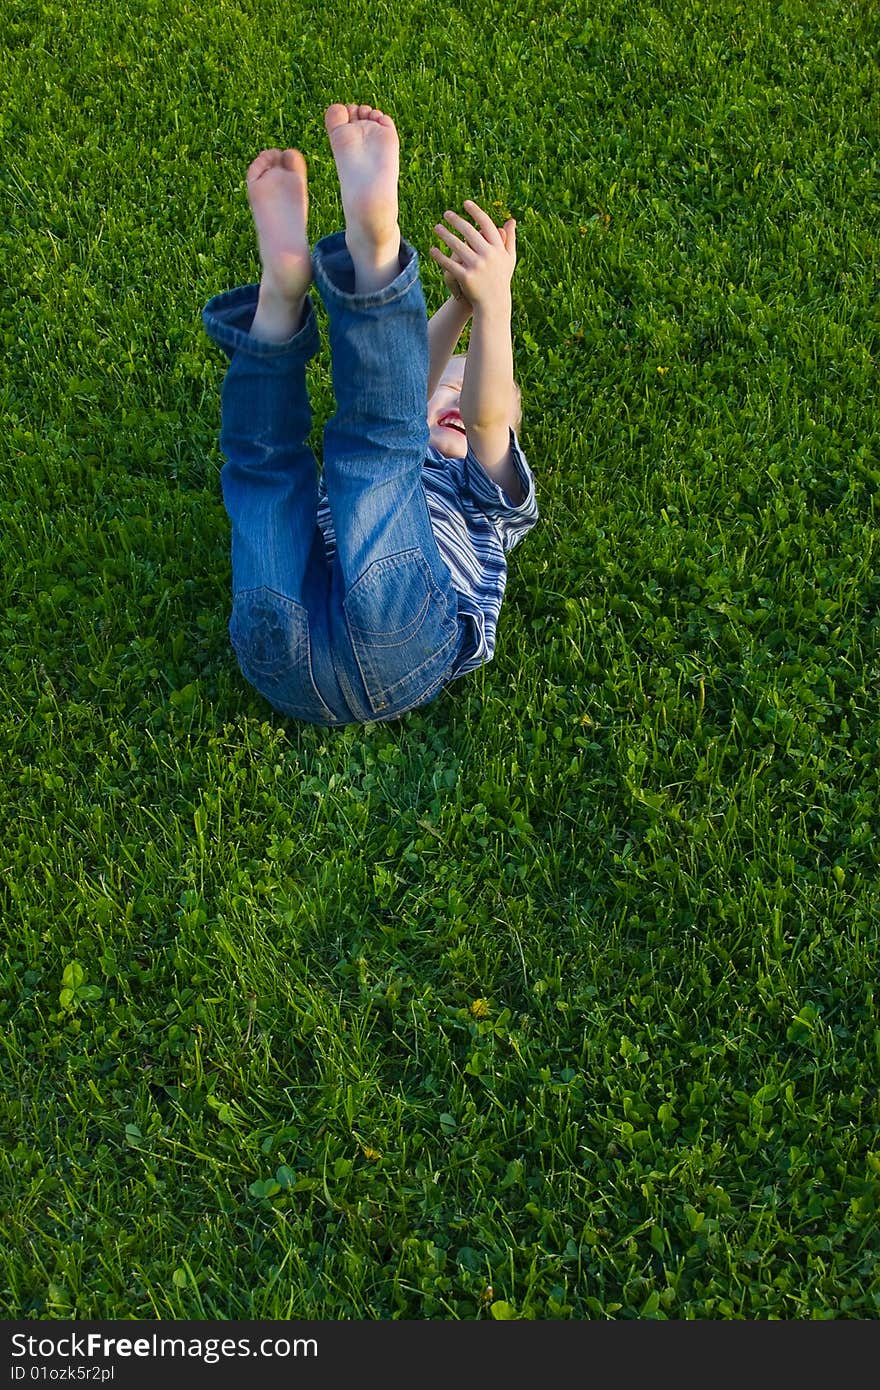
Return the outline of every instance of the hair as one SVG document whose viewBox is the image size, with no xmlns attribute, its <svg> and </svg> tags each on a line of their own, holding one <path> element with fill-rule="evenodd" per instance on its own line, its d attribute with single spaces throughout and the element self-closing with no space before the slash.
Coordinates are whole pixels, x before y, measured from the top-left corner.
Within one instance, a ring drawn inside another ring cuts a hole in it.
<svg viewBox="0 0 880 1390">
<path fill-rule="evenodd" d="M 515 414 L 513 424 L 515 430 L 519 430 L 522 420 L 522 392 L 518 382 L 514 379 L 515 403 Z M 465 361 L 468 353 L 464 353 L 457 353 L 449 360 L 460 360 Z"/>
</svg>

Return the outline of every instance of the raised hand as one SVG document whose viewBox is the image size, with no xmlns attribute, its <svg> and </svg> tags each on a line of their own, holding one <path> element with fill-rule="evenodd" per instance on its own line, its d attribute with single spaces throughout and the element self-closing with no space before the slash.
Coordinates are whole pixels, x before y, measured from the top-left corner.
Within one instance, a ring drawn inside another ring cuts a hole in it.
<svg viewBox="0 0 880 1390">
<path fill-rule="evenodd" d="M 440 223 L 435 225 L 435 233 L 449 248 L 450 255 L 433 246 L 429 253 L 443 271 L 445 283 L 455 298 L 463 297 L 474 309 L 509 303 L 511 280 L 516 262 L 516 222 L 511 217 L 500 229 L 473 200 L 465 200 L 464 207 L 472 222 L 451 211 L 444 212 L 444 218 L 455 231 L 450 231 Z"/>
</svg>

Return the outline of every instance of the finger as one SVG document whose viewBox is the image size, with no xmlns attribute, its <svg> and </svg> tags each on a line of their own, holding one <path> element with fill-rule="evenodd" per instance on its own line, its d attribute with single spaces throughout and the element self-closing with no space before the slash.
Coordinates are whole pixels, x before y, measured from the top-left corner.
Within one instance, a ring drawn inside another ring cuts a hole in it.
<svg viewBox="0 0 880 1390">
<path fill-rule="evenodd" d="M 456 300 L 465 297 L 466 291 L 459 277 L 462 268 L 459 264 L 447 257 L 437 247 L 430 247 L 428 252 L 443 272 L 444 283 Z"/>
<path fill-rule="evenodd" d="M 483 249 L 488 238 L 476 227 L 465 219 L 452 211 L 444 212 L 444 217 L 461 235 L 474 251 L 479 252 Z"/>
<path fill-rule="evenodd" d="M 457 237 L 441 224 L 437 223 L 434 229 L 435 233 L 460 258 L 462 265 L 472 266 L 475 260 L 475 255 L 468 244 Z"/>
<path fill-rule="evenodd" d="M 505 224 L 503 229 L 506 251 L 511 255 L 516 258 L 516 223 L 515 219 L 511 218 Z"/>
<path fill-rule="evenodd" d="M 456 271 L 460 272 L 462 268 L 460 264 L 444 254 L 438 247 L 430 246 L 429 253 L 434 261 L 452 276 L 457 279 Z"/>
<path fill-rule="evenodd" d="M 499 230 L 490 216 L 472 200 L 465 200 L 464 208 L 477 224 L 484 238 L 494 244 L 498 244 L 501 240 Z"/>
</svg>

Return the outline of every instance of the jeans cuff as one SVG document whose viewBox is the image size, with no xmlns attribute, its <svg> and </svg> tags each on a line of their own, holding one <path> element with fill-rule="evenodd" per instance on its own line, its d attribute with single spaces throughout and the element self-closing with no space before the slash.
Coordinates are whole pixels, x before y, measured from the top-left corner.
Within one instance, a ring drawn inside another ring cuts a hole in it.
<svg viewBox="0 0 880 1390">
<path fill-rule="evenodd" d="M 402 298 L 419 279 L 419 263 L 417 251 L 401 237 L 399 253 L 399 273 L 391 283 L 379 290 L 359 294 L 355 292 L 355 277 L 354 266 L 346 244 L 344 232 L 337 232 L 320 240 L 314 248 L 312 257 L 314 279 L 325 305 L 332 303 L 350 308 L 365 308 L 380 307 Z"/>
<path fill-rule="evenodd" d="M 252 284 L 236 288 L 213 297 L 203 309 L 201 317 L 204 329 L 213 342 L 225 352 L 230 359 L 237 350 L 259 358 L 276 358 L 288 356 L 304 361 L 316 354 L 320 343 L 316 316 L 311 298 L 306 295 L 301 327 L 291 338 L 279 343 L 269 342 L 252 337 L 249 330 L 256 313 L 259 285 Z"/>
</svg>

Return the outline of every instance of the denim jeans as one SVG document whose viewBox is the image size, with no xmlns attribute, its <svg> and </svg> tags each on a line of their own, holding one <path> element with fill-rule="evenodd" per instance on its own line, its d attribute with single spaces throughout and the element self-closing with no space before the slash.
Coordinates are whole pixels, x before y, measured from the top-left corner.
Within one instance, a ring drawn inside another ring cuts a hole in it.
<svg viewBox="0 0 880 1390">
<path fill-rule="evenodd" d="M 246 286 L 212 298 L 203 312 L 204 329 L 231 360 L 222 386 L 222 497 L 231 522 L 233 601 L 229 633 L 243 676 L 280 712 L 311 723 L 330 725 L 392 719 L 433 699 L 449 679 L 467 633 L 450 574 L 435 541 L 421 479 L 427 444 L 427 319 L 415 250 L 402 240 L 397 278 L 378 292 L 355 294 L 353 266 L 341 232 L 320 240 L 313 252 L 313 277 L 328 314 L 336 409 L 323 434 L 324 479 L 336 538 L 336 554 L 330 564 L 317 520 L 317 464 L 306 441 L 312 426 L 305 367 L 320 345 L 314 306 L 308 297 L 299 331 L 284 344 L 254 340 L 248 331 L 256 310 L 257 286 Z"/>
</svg>

